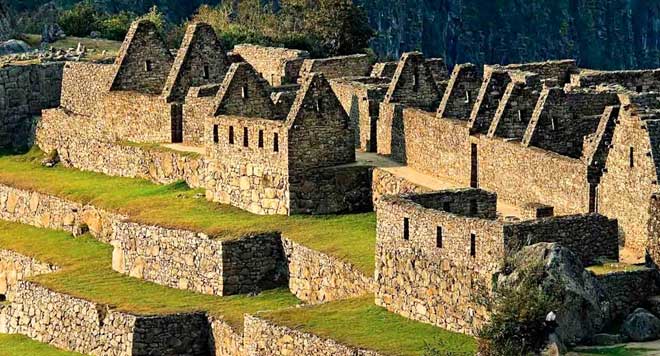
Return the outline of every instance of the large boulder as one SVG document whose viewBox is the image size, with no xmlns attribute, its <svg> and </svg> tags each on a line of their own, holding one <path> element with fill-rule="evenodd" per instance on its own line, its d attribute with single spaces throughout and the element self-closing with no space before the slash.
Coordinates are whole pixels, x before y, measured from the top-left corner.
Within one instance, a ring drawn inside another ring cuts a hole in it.
<svg viewBox="0 0 660 356">
<path fill-rule="evenodd" d="M 638 308 L 626 318 L 622 326 L 622 333 L 628 337 L 633 341 L 641 342 L 646 341 L 656 340 L 660 338 L 660 319 L 659 319 L 648 311 L 642 308 Z"/>
<path fill-rule="evenodd" d="M 31 51 L 31 47 L 26 43 L 22 41 L 18 40 L 8 40 L 10 41 L 0 42 L 0 56 L 16 54 L 25 53 Z"/>
<path fill-rule="evenodd" d="M 598 282 L 592 274 L 585 269 L 580 260 L 573 252 L 555 243 L 540 243 L 521 249 L 511 260 L 508 274 L 499 278 L 498 283 L 498 288 L 515 288 L 516 284 L 520 284 L 524 273 L 528 273 L 532 268 L 542 269 L 542 273 L 538 273 L 538 286 L 545 295 L 552 296 L 559 304 L 555 311 L 556 317 L 555 321 L 557 326 L 555 332 L 561 342 L 568 346 L 572 346 L 588 340 L 595 334 L 601 331 L 609 319 L 609 304 L 605 295 Z"/>
</svg>

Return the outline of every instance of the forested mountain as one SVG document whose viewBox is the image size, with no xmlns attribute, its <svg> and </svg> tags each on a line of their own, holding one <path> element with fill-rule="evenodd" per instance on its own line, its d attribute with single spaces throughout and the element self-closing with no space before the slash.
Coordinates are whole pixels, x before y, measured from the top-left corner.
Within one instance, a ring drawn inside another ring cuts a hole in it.
<svg viewBox="0 0 660 356">
<path fill-rule="evenodd" d="M 403 51 L 422 50 L 426 55 L 444 57 L 449 64 L 464 62 L 482 63 L 508 63 L 560 58 L 576 58 L 581 66 L 602 69 L 620 69 L 660 67 L 660 0 L 353 0 L 366 10 L 371 25 L 377 32 L 371 43 L 376 53 L 385 58 L 397 58 Z M 177 22 L 187 18 L 203 3 L 218 4 L 221 0 L 92 0 L 107 12 L 129 11 L 142 14 L 155 4 L 171 20 Z M 10 5 L 17 11 L 35 10 L 47 0 L 9 0 Z M 288 1 L 313 5 L 321 0 L 261 0 L 264 4 L 277 9 L 280 3 Z M 67 7 L 80 0 L 55 0 L 58 6 Z"/>
<path fill-rule="evenodd" d="M 553 58 L 576 58 L 581 66 L 604 69 L 660 67 L 660 0 L 397 0 L 355 0 L 364 6 L 377 33 L 372 46 L 381 55 L 396 57 L 403 51 L 420 49 L 429 55 L 445 57 L 450 64 L 463 62 L 484 63 L 506 63 L 532 61 Z"/>
</svg>

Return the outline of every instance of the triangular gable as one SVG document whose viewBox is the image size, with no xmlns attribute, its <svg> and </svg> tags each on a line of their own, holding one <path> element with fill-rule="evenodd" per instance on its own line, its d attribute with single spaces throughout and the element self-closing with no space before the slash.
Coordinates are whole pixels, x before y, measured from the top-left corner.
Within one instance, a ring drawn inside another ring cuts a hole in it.
<svg viewBox="0 0 660 356">
<path fill-rule="evenodd" d="M 432 72 L 428 66 L 424 57 L 420 52 L 409 52 L 403 54 L 396 70 L 389 88 L 384 100 L 385 103 L 399 103 L 405 106 L 428 110 L 433 109 L 439 104 L 441 92 L 439 92 Z"/>
<path fill-rule="evenodd" d="M 325 167 L 349 163 L 355 161 L 355 141 L 354 132 L 347 114 L 328 82 L 322 74 L 314 73 L 304 78 L 287 118 L 286 124 L 289 131 L 288 143 L 289 147 L 289 159 L 293 169 L 305 169 L 305 167 Z"/>
<path fill-rule="evenodd" d="M 533 146 L 573 158 L 581 158 L 584 146 L 584 137 L 596 133 L 602 114 L 606 107 L 619 104 L 618 96 L 613 92 L 601 91 L 588 91 L 566 92 L 560 88 L 545 88 L 541 94 L 533 115 L 522 142 L 526 146 Z"/>
<path fill-rule="evenodd" d="M 471 134 L 482 133 L 487 133 L 497 110 L 500 102 L 506 90 L 507 85 L 512 81 L 508 72 L 497 67 L 487 66 L 485 72 L 483 82 L 476 101 L 470 116 L 470 130 Z"/>
<path fill-rule="evenodd" d="M 168 101 L 182 101 L 191 87 L 221 82 L 228 70 L 228 61 L 225 52 L 212 27 L 205 23 L 194 23 L 188 26 L 178 53 L 166 82 L 163 93 Z"/>
<path fill-rule="evenodd" d="M 437 113 L 437 117 L 444 118 L 455 119 L 468 121 L 473 107 L 477 99 L 478 93 L 481 86 L 481 81 L 476 66 L 467 62 L 466 64 L 460 64 L 455 66 L 449 81 Z"/>
<path fill-rule="evenodd" d="M 231 115 L 247 117 L 270 118 L 274 118 L 274 105 L 270 95 L 270 87 L 267 81 L 260 76 L 252 66 L 247 63 L 235 63 L 231 65 L 225 77 L 217 96 L 217 106 L 215 110 L 215 116 L 222 115 Z"/>
<path fill-rule="evenodd" d="M 134 91 L 152 94 L 160 94 L 162 90 L 173 62 L 172 56 L 166 47 L 155 25 L 147 20 L 138 20 L 132 24 L 122 45 L 115 63 L 117 68 L 111 86 L 110 90 L 119 90 Z"/>
</svg>

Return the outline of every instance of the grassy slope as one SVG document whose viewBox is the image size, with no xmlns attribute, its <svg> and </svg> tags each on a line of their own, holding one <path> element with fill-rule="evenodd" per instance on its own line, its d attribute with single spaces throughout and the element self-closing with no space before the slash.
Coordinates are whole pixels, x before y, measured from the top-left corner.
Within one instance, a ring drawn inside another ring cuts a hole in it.
<svg viewBox="0 0 660 356">
<path fill-rule="evenodd" d="M 255 297 L 241 296 L 221 297 L 204 295 L 165 287 L 133 278 L 114 272 L 111 267 L 112 247 L 101 243 L 90 236 L 75 238 L 63 232 L 36 228 L 20 224 L 0 221 L 0 248 L 12 250 L 61 267 L 58 272 L 30 278 L 54 290 L 73 295 L 84 299 L 111 305 L 120 310 L 141 314 L 160 314 L 190 311 L 208 311 L 216 315 L 221 315 L 237 329 L 241 329 L 244 313 L 253 313 L 259 311 L 279 309 L 297 304 L 298 300 L 285 289 L 281 289 L 265 292 Z"/>
<path fill-rule="evenodd" d="M 79 356 L 82 354 L 64 351 L 63 351 L 48 345 L 30 339 L 24 336 L 18 335 L 6 335 L 0 334 L 0 356 L 33 356 L 37 355 L 42 356 Z"/>
<path fill-rule="evenodd" d="M 48 45 L 58 49 L 66 50 L 72 48 L 76 49 L 79 43 L 83 44 L 88 50 L 93 49 L 94 51 L 87 54 L 86 60 L 97 60 L 114 58 L 117 54 L 121 45 L 121 42 L 102 39 L 82 38 L 76 37 L 68 37 Z M 24 41 L 34 48 L 40 47 L 41 35 L 26 34 L 22 36 Z M 107 51 L 105 55 L 102 54 L 103 51 Z"/>
<path fill-rule="evenodd" d="M 0 182 L 12 186 L 52 194 L 126 214 L 136 221 L 176 228 L 182 228 L 203 231 L 219 238 L 230 238 L 254 232 L 281 230 L 285 236 L 309 247 L 352 263 L 366 274 L 371 275 L 374 269 L 375 217 L 373 213 L 331 216 L 258 216 L 229 206 L 216 204 L 194 196 L 202 191 L 189 189 L 182 185 L 160 186 L 144 180 L 115 177 L 63 168 L 43 168 L 39 163 L 42 154 L 35 151 L 25 155 L 0 157 Z"/>
<path fill-rule="evenodd" d="M 62 267 L 58 272 L 34 277 L 30 279 L 53 289 L 85 299 L 112 305 L 121 310 L 142 314 L 153 314 L 203 310 L 221 316 L 237 329 L 242 330 L 243 313 L 256 314 L 289 326 L 364 348 L 379 350 L 388 355 L 420 355 L 426 342 L 435 343 L 442 341 L 441 345 L 449 351 L 474 351 L 474 340 L 468 336 L 451 333 L 439 328 L 409 320 L 391 313 L 373 304 L 373 297 L 330 303 L 314 307 L 290 308 L 299 302 L 286 290 L 282 289 L 262 293 L 255 297 L 242 296 L 222 297 L 210 296 L 164 287 L 120 274 L 111 270 L 111 247 L 100 242 L 89 236 L 75 238 L 63 232 L 37 228 L 16 223 L 0 221 L 0 248 L 13 250 Z M 22 341 L 9 339 L 4 349 L 19 348 Z M 29 355 L 51 355 L 35 351 Z M 42 345 L 34 344 L 29 347 L 39 347 Z"/>
<path fill-rule="evenodd" d="M 476 342 L 472 337 L 451 332 L 429 325 L 412 321 L 403 317 L 388 312 L 383 308 L 374 305 L 372 296 L 359 299 L 348 300 L 325 304 L 318 306 L 287 309 L 278 311 L 259 313 L 260 317 L 303 331 L 311 332 L 322 337 L 332 338 L 346 344 L 359 347 L 363 345 L 373 345 L 371 349 L 390 355 L 415 356 L 420 355 L 426 344 L 439 345 L 448 352 L 472 354 L 476 349 Z"/>
</svg>

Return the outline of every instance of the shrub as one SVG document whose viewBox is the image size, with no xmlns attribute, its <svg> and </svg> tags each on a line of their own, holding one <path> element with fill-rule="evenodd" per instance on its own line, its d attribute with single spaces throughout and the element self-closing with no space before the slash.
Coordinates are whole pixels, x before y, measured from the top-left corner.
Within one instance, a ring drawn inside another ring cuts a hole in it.
<svg viewBox="0 0 660 356">
<path fill-rule="evenodd" d="M 99 31 L 102 37 L 107 39 L 119 41 L 123 40 L 126 35 L 131 24 L 135 17 L 135 15 L 131 13 L 125 12 L 121 12 L 121 13 L 109 16 L 105 18 L 99 22 Z"/>
<path fill-rule="evenodd" d="M 67 35 L 83 37 L 88 35 L 93 31 L 98 31 L 98 24 L 101 18 L 101 16 L 94 6 L 91 1 L 84 1 L 77 4 L 69 10 L 63 11 L 60 15 L 58 21 L 59 24 Z"/>
<path fill-rule="evenodd" d="M 515 286 L 506 286 L 498 290 L 493 307 L 490 323 L 480 332 L 480 339 L 479 347 L 481 355 L 488 356 L 530 355 L 535 354 L 542 349 L 546 340 L 548 328 L 545 321 L 547 314 L 558 308 L 558 301 L 552 296 L 547 294 L 539 287 L 545 272 L 543 264 L 533 266 L 528 266 L 520 271 L 519 279 Z"/>
</svg>

